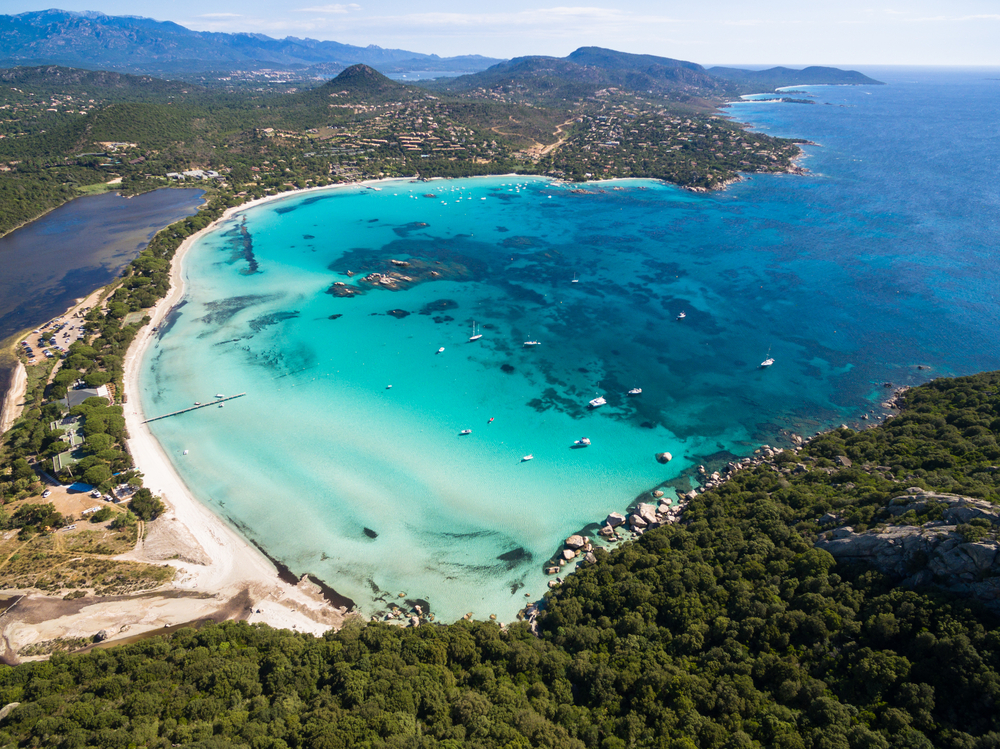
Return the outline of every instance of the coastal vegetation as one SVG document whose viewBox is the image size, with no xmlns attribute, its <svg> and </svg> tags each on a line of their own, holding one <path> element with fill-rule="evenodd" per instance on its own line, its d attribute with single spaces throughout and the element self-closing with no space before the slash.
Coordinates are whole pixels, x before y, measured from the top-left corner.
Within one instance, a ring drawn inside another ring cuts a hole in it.
<svg viewBox="0 0 1000 749">
<path fill-rule="evenodd" d="M 789 171 L 799 151 L 794 142 L 744 130 L 712 113 L 728 89 L 715 82 L 698 96 L 682 95 L 672 72 L 656 88 L 638 93 L 634 87 L 608 85 L 605 77 L 579 76 L 593 66 L 567 62 L 576 72 L 570 78 L 571 95 L 556 97 L 548 87 L 538 87 L 535 72 L 489 86 L 489 78 L 460 79 L 447 90 L 402 85 L 363 65 L 351 67 L 332 80 L 311 90 L 282 94 L 263 92 L 223 92 L 153 78 L 46 66 L 0 71 L 0 234 L 10 230 L 77 195 L 112 182 L 127 195 L 172 184 L 166 175 L 193 170 L 211 171 L 219 176 L 209 183 L 227 198 L 250 198 L 302 187 L 389 176 L 451 177 L 518 172 L 576 180 L 633 177 L 661 179 L 694 189 L 715 188 L 737 178 L 741 172 Z"/>
<path fill-rule="evenodd" d="M 0 668 L 0 701 L 21 703 L 0 724 L 0 743 L 56 746 L 153 746 L 690 747 L 991 747 L 1000 735 L 1000 655 L 996 610 L 956 593 L 940 580 L 909 588 L 863 564 L 848 564 L 815 547 L 823 512 L 868 528 L 901 521 L 891 513 L 892 499 L 912 489 L 964 492 L 997 503 L 1000 491 L 994 464 L 1000 452 L 1000 372 L 923 384 L 901 396 L 901 414 L 866 432 L 839 429 L 745 471 L 691 501 L 681 523 L 652 530 L 613 551 L 598 550 L 594 564 L 580 568 L 549 594 L 535 625 L 468 621 L 411 628 L 354 622 L 321 638 L 234 621 L 84 655 L 55 655 L 47 662 Z M 981 540 L 997 533 L 981 527 Z"/>
</svg>

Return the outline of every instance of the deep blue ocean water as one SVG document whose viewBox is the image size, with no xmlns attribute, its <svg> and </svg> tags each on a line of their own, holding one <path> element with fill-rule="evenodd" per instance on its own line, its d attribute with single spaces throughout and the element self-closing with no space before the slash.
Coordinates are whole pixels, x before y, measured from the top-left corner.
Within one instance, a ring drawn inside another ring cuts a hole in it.
<svg viewBox="0 0 1000 749">
<path fill-rule="evenodd" d="M 441 619 L 496 614 L 504 620 L 546 590 L 542 565 L 566 537 L 661 486 L 684 485 L 692 468 L 747 454 L 762 443 L 783 444 L 789 431 L 807 435 L 876 411 L 893 386 L 999 367 L 996 237 L 1000 203 L 996 181 L 1000 85 L 988 72 L 874 71 L 889 86 L 808 89 L 816 104 L 738 103 L 727 113 L 772 134 L 809 139 L 804 162 L 811 175 L 755 177 L 721 192 L 703 196 L 645 180 L 570 187 L 539 178 L 506 177 L 342 188 L 291 197 L 247 210 L 199 243 L 186 257 L 187 296 L 145 358 L 143 407 L 150 416 L 207 401 L 217 393 L 248 393 L 238 401 L 153 423 L 154 431 L 194 492 L 293 571 L 316 575 L 371 614 L 404 599 L 425 601 Z M 403 291 L 374 290 L 348 299 L 328 294 L 332 285 L 385 266 L 391 258 L 438 270 L 441 276 Z M 585 405 L 598 394 L 609 402 L 595 411 Z M 667 467 L 653 460 L 663 450 L 675 455 Z M 571 450 L 572 441 L 587 436 L 591 447 Z M 474 324 L 484 338 L 468 342 Z"/>
</svg>

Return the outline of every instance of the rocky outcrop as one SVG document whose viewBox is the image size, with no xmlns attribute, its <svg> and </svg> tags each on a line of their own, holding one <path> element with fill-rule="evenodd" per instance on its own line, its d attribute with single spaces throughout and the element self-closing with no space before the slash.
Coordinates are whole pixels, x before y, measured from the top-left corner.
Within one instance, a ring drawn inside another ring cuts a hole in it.
<svg viewBox="0 0 1000 749">
<path fill-rule="evenodd" d="M 612 527 L 616 527 L 624 524 L 626 519 L 624 516 L 616 512 L 611 512 L 607 517 L 604 522 L 604 524 Z"/>
<path fill-rule="evenodd" d="M 848 525 L 822 533 L 814 546 L 828 552 L 839 561 L 865 563 L 908 586 L 933 585 L 980 600 L 1000 612 L 1000 545 L 995 538 L 1000 526 L 1000 509 L 988 502 L 958 495 L 921 493 L 895 498 L 886 509 L 891 516 L 900 517 L 911 511 L 919 516 L 927 513 L 940 514 L 940 518 L 920 525 L 890 525 L 859 533 Z M 825 516 L 820 522 L 833 519 Z M 970 527 L 970 521 L 979 521 Z"/>
</svg>

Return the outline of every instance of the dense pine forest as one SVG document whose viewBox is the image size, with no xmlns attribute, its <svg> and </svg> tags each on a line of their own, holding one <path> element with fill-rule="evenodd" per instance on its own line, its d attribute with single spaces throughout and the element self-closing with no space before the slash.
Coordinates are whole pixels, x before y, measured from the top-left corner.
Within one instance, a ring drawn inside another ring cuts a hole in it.
<svg viewBox="0 0 1000 749">
<path fill-rule="evenodd" d="M 1000 372 L 931 382 L 902 395 L 902 413 L 870 431 L 838 430 L 739 473 L 691 502 L 681 523 L 648 532 L 571 575 L 547 596 L 535 635 L 527 623 L 463 622 L 414 628 L 354 623 L 320 638 L 232 621 L 129 645 L 0 669 L 0 704 L 19 703 L 0 723 L 0 745 L 70 747 L 192 746 L 303 747 L 765 747 L 855 749 L 939 747 L 978 749 L 1000 746 L 1000 641 L 996 609 L 953 592 L 947 578 L 912 588 L 865 565 L 839 562 L 815 546 L 825 512 L 859 530 L 936 521 L 892 514 L 893 499 L 915 491 L 954 491 L 995 504 L 1000 496 Z M 986 548 L 996 544 L 996 523 L 975 521 L 952 531 Z"/>
</svg>

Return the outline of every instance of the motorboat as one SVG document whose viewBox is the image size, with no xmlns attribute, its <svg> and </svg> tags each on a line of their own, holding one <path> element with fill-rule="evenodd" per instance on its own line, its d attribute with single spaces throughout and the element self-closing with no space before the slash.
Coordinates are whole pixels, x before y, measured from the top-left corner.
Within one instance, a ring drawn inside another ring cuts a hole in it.
<svg viewBox="0 0 1000 749">
<path fill-rule="evenodd" d="M 216 394 L 215 398 L 223 398 L 225 397 L 224 394 L 218 393 L 220 394 Z"/>
<path fill-rule="evenodd" d="M 775 363 L 775 359 L 769 357 L 759 364 L 761 368 L 766 368 L 771 366 Z"/>
<path fill-rule="evenodd" d="M 676 320 L 682 320 L 682 319 L 686 318 L 686 311 L 682 311 L 677 315 Z"/>
<path fill-rule="evenodd" d="M 521 462 L 524 462 L 529 461 L 533 459 L 533 454 L 529 454 L 522 457 Z"/>
<path fill-rule="evenodd" d="M 390 384 L 386 386 L 386 389 L 392 389 L 393 386 Z"/>
<path fill-rule="evenodd" d="M 604 397 L 599 396 L 589 401 L 589 408 L 596 408 L 605 405 L 607 401 Z"/>
<path fill-rule="evenodd" d="M 442 345 L 437 351 L 438 354 L 442 353 L 445 349 Z"/>
<path fill-rule="evenodd" d="M 630 396 L 636 396 L 641 394 L 643 389 L 636 387 L 631 389 L 626 393 Z"/>
<path fill-rule="evenodd" d="M 459 432 L 460 437 L 461 436 L 468 435 L 472 433 L 472 429 L 465 429 Z"/>
<path fill-rule="evenodd" d="M 586 447 L 591 445 L 591 440 L 585 437 L 578 440 L 574 441 L 573 445 L 580 447 Z"/>
</svg>

